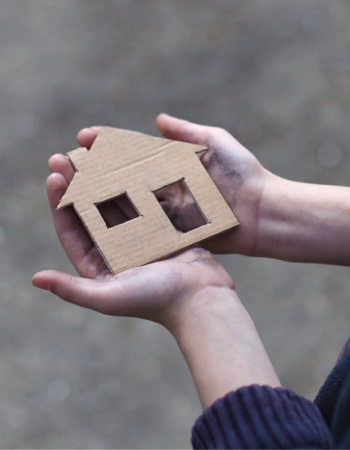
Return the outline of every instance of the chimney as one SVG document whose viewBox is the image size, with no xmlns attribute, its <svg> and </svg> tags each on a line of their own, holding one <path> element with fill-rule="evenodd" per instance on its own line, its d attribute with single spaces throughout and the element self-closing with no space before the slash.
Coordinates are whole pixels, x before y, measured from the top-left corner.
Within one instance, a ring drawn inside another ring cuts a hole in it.
<svg viewBox="0 0 350 450">
<path fill-rule="evenodd" d="M 75 171 L 79 171 L 79 170 L 82 166 L 83 161 L 88 152 L 89 151 L 85 148 L 78 148 L 78 149 L 68 152 L 67 155 Z"/>
</svg>

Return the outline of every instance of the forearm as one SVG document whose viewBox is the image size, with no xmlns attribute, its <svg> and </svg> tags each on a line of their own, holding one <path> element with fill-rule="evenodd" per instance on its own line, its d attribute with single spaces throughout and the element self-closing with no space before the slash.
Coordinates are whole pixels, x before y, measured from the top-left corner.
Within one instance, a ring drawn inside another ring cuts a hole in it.
<svg viewBox="0 0 350 450">
<path fill-rule="evenodd" d="M 293 182 L 271 175 L 266 182 L 258 217 L 258 231 L 256 251 L 256 256 L 270 257 L 289 261 L 323 263 L 341 265 L 350 265 L 350 188 L 346 187 L 321 185 Z"/>
<path fill-rule="evenodd" d="M 225 288 L 217 288 L 213 287 L 202 290 L 187 302 L 185 310 L 181 312 L 169 328 L 176 340 L 184 356 L 191 371 L 203 408 L 207 408 L 215 401 L 229 392 L 250 384 L 265 384 L 276 387 L 281 386 L 252 321 L 240 302 L 235 291 Z"/>
</svg>

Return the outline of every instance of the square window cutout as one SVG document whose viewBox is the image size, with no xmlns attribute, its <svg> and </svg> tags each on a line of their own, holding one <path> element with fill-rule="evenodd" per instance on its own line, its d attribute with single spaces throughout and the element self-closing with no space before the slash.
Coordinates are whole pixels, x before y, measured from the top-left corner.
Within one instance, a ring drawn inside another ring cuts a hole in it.
<svg viewBox="0 0 350 450">
<path fill-rule="evenodd" d="M 181 234 L 185 233 L 205 225 L 209 223 L 193 196 L 184 179 L 166 186 L 153 192 L 165 213 L 177 231 Z"/>
<path fill-rule="evenodd" d="M 123 194 L 118 196 L 107 200 L 103 202 L 95 203 L 95 205 L 108 228 L 114 227 L 141 216 L 140 215 L 126 193 Z"/>
</svg>

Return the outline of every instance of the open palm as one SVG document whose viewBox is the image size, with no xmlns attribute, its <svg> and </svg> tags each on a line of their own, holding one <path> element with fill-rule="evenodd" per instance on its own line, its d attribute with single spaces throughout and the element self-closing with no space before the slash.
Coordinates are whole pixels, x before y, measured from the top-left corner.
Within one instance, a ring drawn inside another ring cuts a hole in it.
<svg viewBox="0 0 350 450">
<path fill-rule="evenodd" d="M 111 274 L 99 252 L 85 230 L 80 220 L 72 208 L 57 210 L 57 206 L 74 175 L 74 172 L 67 158 L 62 155 L 53 155 L 48 163 L 52 173 L 47 179 L 47 189 L 55 227 L 61 244 L 80 276 L 76 277 L 58 271 L 46 271 L 37 273 L 33 278 L 33 283 L 36 287 L 49 290 L 65 300 L 106 314 L 139 317 L 162 323 L 194 293 L 209 286 L 222 286 L 233 288 L 232 279 L 209 252 L 198 247 L 187 250 L 164 260 L 141 267 L 128 270 L 118 275 Z M 120 219 L 122 222 L 127 211 L 119 204 Z"/>
</svg>

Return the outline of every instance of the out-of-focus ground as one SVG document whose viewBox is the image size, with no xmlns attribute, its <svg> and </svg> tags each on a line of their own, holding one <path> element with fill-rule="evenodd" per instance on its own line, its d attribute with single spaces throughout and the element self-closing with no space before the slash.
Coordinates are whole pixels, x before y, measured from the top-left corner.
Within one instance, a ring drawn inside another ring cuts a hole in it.
<svg viewBox="0 0 350 450">
<path fill-rule="evenodd" d="M 103 124 L 157 134 L 153 118 L 162 111 L 200 123 L 225 127 L 250 149 L 271 172 L 299 181 L 349 185 L 350 99 L 350 3 L 346 0 L 215 0 L 134 0 L 106 1 L 86 0 L 2 0 L 0 4 L 0 187 L 0 448 L 188 448 L 192 424 L 201 411 L 191 377 L 171 336 L 157 325 L 133 319 L 104 317 L 99 314 L 77 308 L 31 286 L 31 275 L 40 269 L 51 268 L 74 272 L 56 239 L 46 198 L 47 159 L 52 153 L 69 151 L 76 146 L 75 133 L 86 125 Z M 236 256 L 220 257 L 234 278 L 240 297 L 253 317 L 284 386 L 312 399 L 336 360 L 339 350 L 350 332 L 350 284 L 348 268 L 302 265 Z"/>
</svg>

